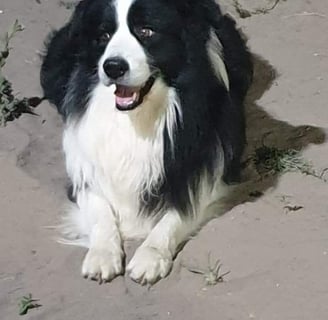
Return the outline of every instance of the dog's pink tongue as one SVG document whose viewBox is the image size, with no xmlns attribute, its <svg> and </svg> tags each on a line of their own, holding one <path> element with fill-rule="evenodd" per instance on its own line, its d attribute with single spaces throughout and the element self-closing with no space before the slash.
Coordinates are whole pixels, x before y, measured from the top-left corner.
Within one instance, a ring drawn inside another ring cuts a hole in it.
<svg viewBox="0 0 328 320">
<path fill-rule="evenodd" d="M 134 103 L 138 98 L 138 92 L 137 92 L 132 88 L 119 85 L 117 85 L 115 93 L 116 97 L 116 103 L 121 106 L 128 106 Z"/>
<path fill-rule="evenodd" d="M 134 103 L 134 98 L 132 97 L 124 98 L 116 96 L 116 104 L 120 105 L 121 106 L 128 106 Z"/>
</svg>

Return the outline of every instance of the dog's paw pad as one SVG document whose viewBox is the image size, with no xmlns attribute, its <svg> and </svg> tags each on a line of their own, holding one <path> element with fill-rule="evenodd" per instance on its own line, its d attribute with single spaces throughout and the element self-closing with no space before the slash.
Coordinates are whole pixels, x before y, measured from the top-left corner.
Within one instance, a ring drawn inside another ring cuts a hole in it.
<svg viewBox="0 0 328 320">
<path fill-rule="evenodd" d="M 97 249 L 91 248 L 86 255 L 82 267 L 82 274 L 84 277 L 102 282 L 103 281 L 109 281 L 119 275 L 123 274 L 123 263 L 122 265 L 123 257 L 123 252 L 113 252 L 107 249 Z"/>
<path fill-rule="evenodd" d="M 155 248 L 149 247 L 143 246 L 145 247 L 139 247 L 131 260 L 128 265 L 127 270 L 131 279 L 143 285 L 152 284 L 161 279 L 167 276 L 171 269 L 173 263 L 171 255 L 168 253 L 166 254 Z"/>
</svg>

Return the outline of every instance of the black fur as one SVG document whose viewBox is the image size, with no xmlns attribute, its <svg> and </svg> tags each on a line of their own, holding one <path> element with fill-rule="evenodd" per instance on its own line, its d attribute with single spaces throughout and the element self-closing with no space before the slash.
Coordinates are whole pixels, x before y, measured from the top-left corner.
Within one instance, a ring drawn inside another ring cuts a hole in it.
<svg viewBox="0 0 328 320">
<path fill-rule="evenodd" d="M 164 157 L 165 179 L 161 185 L 155 187 L 152 193 L 140 195 L 143 212 L 153 213 L 158 208 L 163 206 L 174 207 L 182 213 L 186 212 L 190 203 L 188 187 L 192 187 L 196 193 L 198 179 L 205 169 L 210 175 L 214 173 L 217 163 L 218 144 L 221 144 L 224 152 L 224 181 L 228 183 L 238 182 L 240 173 L 240 159 L 245 145 L 245 126 L 243 100 L 252 79 L 252 65 L 250 56 L 244 42 L 236 28 L 235 23 L 230 17 L 221 14 L 219 6 L 212 0 L 136 0 L 129 12 L 129 27 L 133 34 L 136 27 L 149 26 L 157 33 L 151 40 L 140 41 L 148 55 L 152 68 L 160 70 L 160 75 L 169 86 L 175 87 L 182 104 L 183 124 L 178 122 L 178 129 L 175 133 L 174 153 L 169 143 L 168 133 L 165 132 L 165 153 Z M 101 34 L 105 31 L 113 34 L 117 26 L 111 0 L 84 0 L 78 5 L 72 18 L 69 23 L 53 35 L 48 44 L 41 71 L 41 81 L 46 97 L 57 106 L 58 110 L 64 117 L 82 116 L 87 106 L 87 98 L 97 82 L 97 63 L 106 46 L 101 40 Z M 223 54 L 230 82 L 230 92 L 215 76 L 205 47 L 213 29 L 223 45 Z"/>
</svg>

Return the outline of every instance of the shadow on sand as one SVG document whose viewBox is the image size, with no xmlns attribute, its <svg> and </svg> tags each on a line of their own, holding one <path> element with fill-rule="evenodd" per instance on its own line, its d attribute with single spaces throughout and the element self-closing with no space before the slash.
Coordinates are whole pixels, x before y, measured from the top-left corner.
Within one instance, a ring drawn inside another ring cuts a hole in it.
<svg viewBox="0 0 328 320">
<path fill-rule="evenodd" d="M 242 183 L 234 187 L 234 191 L 224 200 L 225 208 L 223 214 L 237 205 L 249 201 L 253 201 L 262 195 L 268 189 L 276 186 L 281 174 L 270 174 L 262 176 L 258 173 L 252 160 L 256 150 L 265 144 L 265 146 L 281 149 L 292 149 L 301 151 L 311 144 L 321 144 L 325 142 L 326 137 L 326 133 L 324 129 L 307 125 L 297 126 L 293 126 L 287 122 L 275 119 L 256 103 L 273 84 L 277 76 L 275 69 L 265 60 L 259 56 L 253 54 L 254 70 L 254 79 L 245 102 L 247 134 L 247 144 L 244 156 L 244 166 L 242 177 Z"/>
</svg>

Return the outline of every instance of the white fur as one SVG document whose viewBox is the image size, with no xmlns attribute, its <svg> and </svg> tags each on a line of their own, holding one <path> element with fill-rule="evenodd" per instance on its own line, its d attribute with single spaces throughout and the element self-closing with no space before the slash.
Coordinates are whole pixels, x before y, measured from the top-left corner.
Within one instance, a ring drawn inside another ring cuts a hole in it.
<svg viewBox="0 0 328 320">
<path fill-rule="evenodd" d="M 207 44 L 207 47 L 208 55 L 212 64 L 212 66 L 218 79 L 223 82 L 223 83 L 228 91 L 229 91 L 230 84 L 229 83 L 229 79 L 227 71 L 223 57 L 222 46 L 221 42 L 220 41 L 216 35 L 214 30 L 212 29 L 211 31 L 210 38 Z"/>
<path fill-rule="evenodd" d="M 118 227 L 118 222 L 112 208 L 106 199 L 88 190 L 78 201 L 81 207 L 81 201 L 87 201 L 88 209 L 88 214 L 92 214 L 95 221 L 94 225 L 91 228 L 89 235 L 90 248 L 84 260 L 82 267 L 82 275 L 94 278 L 100 278 L 100 280 L 109 280 L 122 273 L 123 267 L 122 261 L 124 256 L 120 231 Z"/>
<path fill-rule="evenodd" d="M 208 220 L 220 214 L 224 211 L 224 198 L 227 192 L 227 188 L 223 184 L 218 175 L 218 179 L 212 186 L 209 182 L 208 175 L 204 174 L 201 180 L 196 198 L 191 193 L 193 208 L 189 218 L 182 218 L 180 214 L 174 210 L 167 211 L 161 220 L 156 224 L 143 243 L 137 250 L 127 267 L 127 271 L 132 279 L 142 284 L 153 283 L 167 275 L 172 267 L 174 257 L 178 250 L 180 245 L 186 241 L 191 236 Z M 220 166 L 217 172 L 218 174 L 222 173 L 222 167 Z"/>
<path fill-rule="evenodd" d="M 134 236 L 143 236 L 151 229 L 151 223 L 140 220 L 137 215 L 139 196 L 144 188 L 151 190 L 152 186 L 163 178 L 163 132 L 166 120 L 166 112 L 174 107 L 168 98 L 170 89 L 165 86 L 162 81 L 157 80 L 152 89 L 141 106 L 132 112 L 126 113 L 118 111 L 115 107 L 113 88 L 106 87 L 101 84 L 95 89 L 86 113 L 78 123 L 68 122 L 64 135 L 64 150 L 66 155 L 67 171 L 72 181 L 74 186 L 89 186 L 85 191 L 77 193 L 82 196 L 90 189 L 95 190 L 109 201 L 115 209 L 115 213 L 118 217 L 123 237 Z M 82 199 L 79 207 L 86 207 Z M 87 218 L 88 224 L 93 219 Z M 171 110 L 168 114 L 175 114 Z"/>
<path fill-rule="evenodd" d="M 132 238 L 147 238 L 130 261 L 127 269 L 132 279 L 144 283 L 152 283 L 168 274 L 172 266 L 173 258 L 180 244 L 196 231 L 204 220 L 208 219 L 217 208 L 215 205 L 220 193 L 224 192 L 221 182 L 223 159 L 217 159 L 220 166 L 216 169 L 217 180 L 213 185 L 205 172 L 202 176 L 197 194 L 190 193 L 192 201 L 192 211 L 189 218 L 182 219 L 178 212 L 171 210 L 160 214 L 161 219 L 141 217 L 138 213 L 140 196 L 145 189 L 149 192 L 164 178 L 164 131 L 166 125 L 172 149 L 177 121 L 184 121 L 178 97 L 174 89 L 166 86 L 162 80 L 157 79 L 140 107 L 130 112 L 119 112 L 115 106 L 114 86 L 109 86 L 105 81 L 101 81 L 92 92 L 85 114 L 78 120 L 68 119 L 66 128 L 64 132 L 63 145 L 66 157 L 67 172 L 73 184 L 73 189 L 77 196 L 77 206 L 72 209 L 65 221 L 64 232 L 70 239 L 65 243 L 83 245 L 89 248 L 82 267 L 83 276 L 109 280 L 122 272 L 122 261 L 123 257 L 122 240 Z M 106 58 L 116 55 L 124 57 L 130 63 L 130 71 L 125 80 L 128 83 L 143 83 L 149 78 L 149 70 L 145 54 L 140 46 L 130 33 L 126 24 L 128 9 L 133 1 L 121 0 L 116 3 L 119 21 L 119 27 L 101 59 L 100 66 Z M 209 53 L 214 64 L 219 63 L 217 55 L 213 56 L 212 51 L 217 44 L 211 41 L 209 45 Z M 100 78 L 104 80 L 104 75 L 100 74 Z"/>
<path fill-rule="evenodd" d="M 174 257 L 180 244 L 184 242 L 198 227 L 197 223 L 197 219 L 182 219 L 178 212 L 171 210 L 170 209 L 156 225 L 150 233 L 144 242 L 137 250 L 134 256 L 129 263 L 127 267 L 127 271 L 132 279 L 143 284 L 156 282 L 160 278 L 164 278 L 169 272 L 172 266 Z"/>
</svg>

